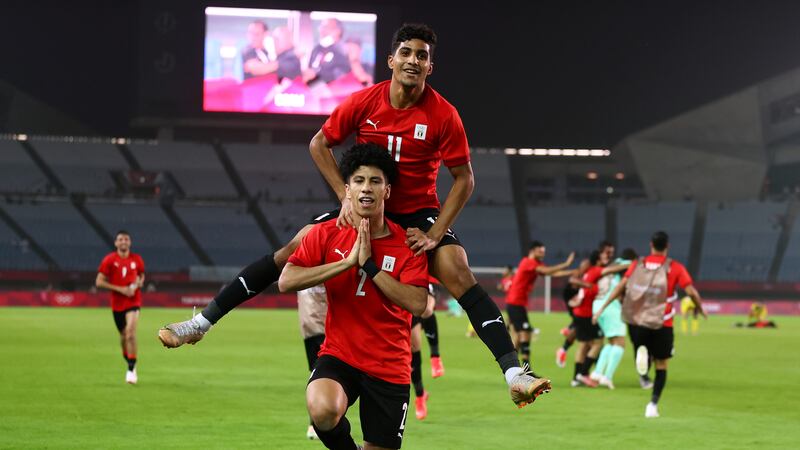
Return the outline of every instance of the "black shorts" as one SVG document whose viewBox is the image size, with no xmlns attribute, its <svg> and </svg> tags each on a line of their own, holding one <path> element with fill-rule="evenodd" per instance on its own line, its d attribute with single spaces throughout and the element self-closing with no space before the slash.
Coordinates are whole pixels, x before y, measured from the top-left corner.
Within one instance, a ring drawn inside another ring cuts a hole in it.
<svg viewBox="0 0 800 450">
<path fill-rule="evenodd" d="M 410 396 L 409 385 L 405 384 L 394 384 L 372 377 L 334 357 L 329 355 L 321 355 L 318 360 L 308 382 L 325 377 L 338 382 L 342 387 L 348 399 L 348 407 L 353 405 L 360 396 L 360 414 L 363 437 L 365 441 L 381 447 L 394 448 L 400 448 L 405 427 Z"/>
<path fill-rule="evenodd" d="M 569 326 L 573 328 L 574 320 L 575 316 L 574 315 L 573 308 L 569 306 L 568 302 L 576 295 L 581 291 L 568 282 L 562 292 L 562 298 L 565 304 L 566 309 L 569 314 L 573 319 L 573 323 Z"/>
<path fill-rule="evenodd" d="M 648 350 L 649 355 L 655 359 L 665 360 L 673 357 L 674 347 L 674 333 L 672 327 L 663 327 L 659 329 L 653 329 L 629 324 L 628 327 L 630 338 L 635 348 L 644 345 Z"/>
<path fill-rule="evenodd" d="M 531 331 L 531 326 L 529 322 L 527 308 L 518 305 L 506 304 L 506 310 L 508 314 L 509 323 L 513 326 L 515 331 Z"/>
<path fill-rule="evenodd" d="M 417 316 L 412 316 L 411 328 L 413 329 L 415 326 L 422 323 L 422 318 Z"/>
<path fill-rule="evenodd" d="M 598 325 L 592 323 L 591 317 L 574 317 L 574 321 L 576 333 L 576 339 L 583 342 L 590 341 L 600 338 L 602 338 L 602 333 Z"/>
<path fill-rule="evenodd" d="M 123 331 L 127 324 L 126 317 L 127 313 L 131 311 L 136 311 L 140 310 L 140 307 L 133 307 L 127 309 L 123 311 L 112 311 L 115 324 L 117 328 L 120 333 Z"/>
<path fill-rule="evenodd" d="M 430 208 L 432 209 L 422 209 L 412 213 L 406 214 L 396 214 L 386 213 L 387 218 L 405 229 L 412 228 L 418 228 L 426 233 L 432 227 L 439 214 L 439 210 Z M 338 208 L 312 218 L 310 223 L 315 224 L 337 219 L 339 215 L 340 209 Z M 463 246 L 453 231 L 448 229 L 436 248 L 448 245 L 456 245 Z"/>
</svg>

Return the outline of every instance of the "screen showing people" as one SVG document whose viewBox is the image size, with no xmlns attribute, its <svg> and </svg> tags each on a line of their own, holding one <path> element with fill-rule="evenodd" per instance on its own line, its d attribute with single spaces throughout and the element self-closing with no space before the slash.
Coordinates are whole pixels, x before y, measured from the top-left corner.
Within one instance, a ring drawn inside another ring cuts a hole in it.
<svg viewBox="0 0 800 450">
<path fill-rule="evenodd" d="M 377 16 L 373 14 L 311 11 L 209 7 L 205 9 L 206 19 L 203 104 L 206 111 L 303 114 L 327 115 L 351 93 L 373 84 L 375 61 L 375 29 Z"/>
</svg>

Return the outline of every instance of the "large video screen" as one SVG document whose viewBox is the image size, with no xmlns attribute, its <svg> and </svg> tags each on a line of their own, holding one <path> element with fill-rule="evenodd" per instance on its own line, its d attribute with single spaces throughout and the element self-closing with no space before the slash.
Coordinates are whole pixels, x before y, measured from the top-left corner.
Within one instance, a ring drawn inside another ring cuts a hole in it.
<svg viewBox="0 0 800 450">
<path fill-rule="evenodd" d="M 206 18 L 203 108 L 206 111 L 323 115 L 327 115 L 350 94 L 372 84 L 374 80 L 376 19 L 376 14 L 336 12 L 214 7 L 207 7 L 205 11 Z"/>
</svg>

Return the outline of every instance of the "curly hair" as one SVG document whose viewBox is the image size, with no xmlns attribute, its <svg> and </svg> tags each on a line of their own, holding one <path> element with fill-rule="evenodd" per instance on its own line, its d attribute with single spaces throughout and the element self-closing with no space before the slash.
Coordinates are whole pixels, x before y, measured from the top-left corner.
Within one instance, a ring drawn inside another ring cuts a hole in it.
<svg viewBox="0 0 800 450">
<path fill-rule="evenodd" d="M 345 182 L 348 182 L 353 173 L 361 166 L 369 166 L 379 168 L 383 173 L 387 184 L 392 184 L 397 176 L 397 166 L 387 149 L 373 143 L 367 143 L 363 144 L 357 144 L 344 152 L 339 163 L 340 172 Z"/>
<path fill-rule="evenodd" d="M 437 41 L 437 37 L 432 28 L 424 24 L 413 24 L 405 23 L 394 34 L 391 49 L 391 54 L 394 54 L 402 42 L 405 42 L 412 39 L 419 39 L 426 43 L 430 46 L 430 54 L 432 57 Z"/>
</svg>

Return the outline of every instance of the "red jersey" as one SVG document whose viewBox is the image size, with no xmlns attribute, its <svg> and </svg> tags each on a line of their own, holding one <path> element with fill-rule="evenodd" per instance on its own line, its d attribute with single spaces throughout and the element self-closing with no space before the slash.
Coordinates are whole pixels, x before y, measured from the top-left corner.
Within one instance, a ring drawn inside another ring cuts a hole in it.
<svg viewBox="0 0 800 450">
<path fill-rule="evenodd" d="M 526 307 L 528 304 L 528 297 L 533 288 L 538 275 L 536 268 L 543 263 L 533 258 L 523 257 L 519 264 L 506 297 L 506 303 L 508 304 Z"/>
<path fill-rule="evenodd" d="M 410 384 L 411 359 L 410 340 L 411 314 L 387 298 L 361 269 L 354 267 L 324 282 L 327 291 L 328 309 L 325 326 L 325 340 L 318 355 L 331 355 L 369 375 L 394 384 Z M 427 255 L 415 256 L 405 243 L 405 229 L 387 220 L 390 235 L 371 241 L 372 258 L 383 271 L 403 283 L 421 287 L 428 287 Z M 350 227 L 338 229 L 334 220 L 314 225 L 288 262 L 301 267 L 312 267 L 342 260 L 351 249 L 357 237 L 357 230 Z"/>
<path fill-rule="evenodd" d="M 597 295 L 598 291 L 597 281 L 603 276 L 602 273 L 604 267 L 600 266 L 591 266 L 584 274 L 582 278 L 583 281 L 592 285 L 590 288 L 582 288 L 583 296 L 582 303 L 577 307 L 573 308 L 573 312 L 576 317 L 588 318 L 592 317 L 592 304 Z"/>
<path fill-rule="evenodd" d="M 128 286 L 137 282 L 138 276 L 145 273 L 145 268 L 141 255 L 130 252 L 127 258 L 123 258 L 115 251 L 106 255 L 103 259 L 98 269 L 98 272 L 104 274 L 109 283 L 118 286 Z M 136 289 L 134 297 L 128 297 L 111 290 L 111 305 L 113 311 L 123 311 L 135 307 L 141 307 L 141 294 L 140 289 Z"/>
<path fill-rule="evenodd" d="M 322 128 L 322 132 L 331 145 L 338 145 L 355 131 L 357 143 L 374 143 L 386 148 L 397 162 L 398 176 L 392 187 L 393 195 L 386 202 L 385 211 L 396 214 L 405 214 L 428 208 L 440 208 L 436 187 L 437 175 L 442 162 L 448 167 L 463 165 L 470 161 L 469 147 L 462 122 L 455 108 L 429 86 L 426 86 L 417 104 L 407 109 L 396 109 L 391 106 L 389 95 L 390 81 L 385 81 L 353 94 L 335 109 Z"/>
<path fill-rule="evenodd" d="M 673 318 L 676 311 L 673 305 L 679 298 L 675 292 L 675 286 L 677 285 L 684 289 L 688 286 L 694 283 L 684 265 L 672 259 L 667 275 L 667 302 L 665 310 L 664 321 L 663 327 L 673 327 Z M 664 264 L 667 258 L 665 255 L 650 255 L 644 258 L 645 266 L 649 269 L 653 270 Z M 625 277 L 629 278 L 632 274 L 639 260 L 634 260 L 625 273 Z"/>
<path fill-rule="evenodd" d="M 500 285 L 502 289 L 502 291 L 507 292 L 509 291 L 512 285 L 513 281 L 514 275 L 510 275 L 503 277 L 500 282 Z"/>
</svg>

